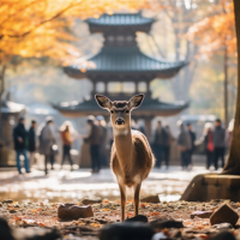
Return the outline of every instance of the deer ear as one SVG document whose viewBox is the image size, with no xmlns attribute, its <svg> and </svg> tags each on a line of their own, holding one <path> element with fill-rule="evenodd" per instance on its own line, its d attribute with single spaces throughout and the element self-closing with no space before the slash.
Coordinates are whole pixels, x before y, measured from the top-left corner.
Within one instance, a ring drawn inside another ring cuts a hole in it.
<svg viewBox="0 0 240 240">
<path fill-rule="evenodd" d="M 144 99 L 144 94 L 138 94 L 140 95 L 136 95 L 131 98 L 128 102 L 129 108 L 132 109 L 138 108 L 142 103 Z"/>
<path fill-rule="evenodd" d="M 95 97 L 95 99 L 99 106 L 104 109 L 110 109 L 112 105 L 112 103 L 110 99 L 102 95 L 100 95 L 96 94 Z"/>
</svg>

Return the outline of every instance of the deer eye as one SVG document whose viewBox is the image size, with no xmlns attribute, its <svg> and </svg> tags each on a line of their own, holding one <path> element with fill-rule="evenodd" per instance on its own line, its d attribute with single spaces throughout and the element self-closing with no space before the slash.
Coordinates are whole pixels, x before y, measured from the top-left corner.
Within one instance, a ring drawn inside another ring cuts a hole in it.
<svg viewBox="0 0 240 240">
<path fill-rule="evenodd" d="M 114 112 L 113 110 L 110 111 L 112 115 Z"/>
<path fill-rule="evenodd" d="M 129 110 L 126 110 L 127 115 L 129 112 Z"/>
</svg>

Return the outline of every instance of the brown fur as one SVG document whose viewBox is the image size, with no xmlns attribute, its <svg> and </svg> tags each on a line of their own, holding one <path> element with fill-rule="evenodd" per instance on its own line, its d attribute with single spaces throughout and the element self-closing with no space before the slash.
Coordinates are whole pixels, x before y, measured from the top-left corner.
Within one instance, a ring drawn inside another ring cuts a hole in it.
<svg viewBox="0 0 240 240">
<path fill-rule="evenodd" d="M 147 139 L 141 132 L 131 130 L 131 119 L 130 110 L 134 109 L 140 106 L 145 96 L 141 94 L 133 97 L 127 102 L 125 101 L 115 101 L 113 102 L 104 96 L 100 95 L 96 95 L 96 100 L 100 107 L 110 110 L 111 117 L 111 121 L 113 125 L 114 141 L 111 153 L 111 167 L 117 179 L 120 191 L 121 199 L 122 221 L 125 220 L 126 189 L 126 187 L 133 187 L 134 191 L 134 214 L 138 216 L 139 196 L 141 185 L 143 180 L 146 179 L 154 163 L 155 159 Z M 117 119 L 121 119 L 125 122 L 119 126 L 117 120 Z"/>
</svg>

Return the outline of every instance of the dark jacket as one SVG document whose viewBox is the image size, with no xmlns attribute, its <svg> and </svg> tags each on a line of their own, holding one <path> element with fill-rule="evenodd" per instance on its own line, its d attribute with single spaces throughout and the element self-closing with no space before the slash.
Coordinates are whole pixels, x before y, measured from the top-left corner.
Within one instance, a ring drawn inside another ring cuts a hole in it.
<svg viewBox="0 0 240 240">
<path fill-rule="evenodd" d="M 191 139 L 191 143 L 192 145 L 191 150 L 194 150 L 195 146 L 196 134 L 192 131 L 188 131 L 190 135 Z"/>
<path fill-rule="evenodd" d="M 225 147 L 225 129 L 220 126 L 221 127 L 216 127 L 214 131 L 213 136 L 214 147 Z"/>
<path fill-rule="evenodd" d="M 100 145 L 102 140 L 101 137 L 102 137 L 101 130 L 99 125 L 93 124 L 91 130 L 91 131 L 88 137 L 84 139 L 86 140 L 92 145 Z"/>
<path fill-rule="evenodd" d="M 178 137 L 178 145 L 185 148 L 185 150 L 191 150 L 191 139 L 190 135 L 188 131 L 184 131 L 186 130 L 183 128 L 182 128 L 180 133 Z"/>
<path fill-rule="evenodd" d="M 155 145 L 164 146 L 166 145 L 166 142 L 168 142 L 168 135 L 163 127 L 159 133 L 158 129 L 155 130 L 154 138 L 154 142 L 153 142 Z"/>
<path fill-rule="evenodd" d="M 32 152 L 36 151 L 36 133 L 34 128 L 32 127 L 30 127 L 28 134 L 28 149 L 31 153 Z"/>
<path fill-rule="evenodd" d="M 27 143 L 28 137 L 27 139 L 28 134 L 23 124 L 21 123 L 20 123 L 14 128 L 13 132 L 14 144 L 14 149 L 17 150 L 23 150 L 27 148 Z M 20 136 L 23 140 L 21 143 L 18 139 Z"/>
</svg>

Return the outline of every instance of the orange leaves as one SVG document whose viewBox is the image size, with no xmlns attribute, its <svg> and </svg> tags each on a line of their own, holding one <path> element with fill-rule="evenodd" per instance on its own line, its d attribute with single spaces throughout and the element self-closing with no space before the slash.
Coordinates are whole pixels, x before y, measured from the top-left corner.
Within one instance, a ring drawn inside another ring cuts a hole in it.
<svg viewBox="0 0 240 240">
<path fill-rule="evenodd" d="M 110 209 L 108 208 L 102 208 L 104 209 L 100 209 L 104 212 L 110 211 Z"/>
<path fill-rule="evenodd" d="M 150 216 L 158 216 L 162 215 L 158 212 L 153 212 L 148 215 Z"/>
<path fill-rule="evenodd" d="M 98 223 L 90 223 L 90 227 L 91 226 L 95 228 L 99 228 L 101 225 Z"/>
<path fill-rule="evenodd" d="M 127 213 L 126 216 L 129 217 L 133 217 L 133 213 Z"/>
<path fill-rule="evenodd" d="M 145 208 L 146 208 L 146 206 L 150 205 L 147 203 L 142 203 L 141 202 L 140 207 Z"/>
<path fill-rule="evenodd" d="M 228 2 L 225 6 L 225 10 L 218 11 L 212 16 L 204 19 L 192 25 L 189 29 L 187 35 L 188 39 L 194 41 L 200 48 L 200 53 L 211 53 L 216 50 L 218 50 L 224 47 L 227 47 L 228 53 L 232 53 L 236 51 L 236 43 L 235 22 L 233 8 L 233 4 Z M 223 6 L 222 4 L 221 2 L 221 6 Z"/>
</svg>

